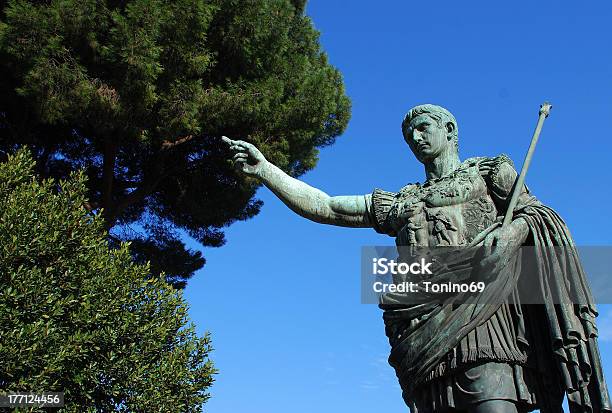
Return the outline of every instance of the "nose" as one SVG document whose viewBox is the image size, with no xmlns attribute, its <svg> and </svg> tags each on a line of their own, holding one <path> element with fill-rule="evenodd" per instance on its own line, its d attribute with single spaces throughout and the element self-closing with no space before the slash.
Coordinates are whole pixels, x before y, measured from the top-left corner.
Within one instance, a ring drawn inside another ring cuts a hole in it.
<svg viewBox="0 0 612 413">
<path fill-rule="evenodd" d="M 417 130 L 414 130 L 412 133 L 412 138 L 413 142 L 418 143 L 422 141 L 423 139 L 421 132 Z"/>
</svg>

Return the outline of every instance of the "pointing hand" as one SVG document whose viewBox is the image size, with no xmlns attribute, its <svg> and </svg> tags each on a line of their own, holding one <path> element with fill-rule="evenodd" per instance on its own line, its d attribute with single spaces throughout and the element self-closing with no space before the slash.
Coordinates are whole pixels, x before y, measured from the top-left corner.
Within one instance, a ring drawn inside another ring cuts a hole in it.
<svg viewBox="0 0 612 413">
<path fill-rule="evenodd" d="M 264 164 L 267 162 L 262 153 L 253 145 L 247 142 L 240 140 L 232 140 L 225 136 L 222 136 L 222 140 L 229 146 L 229 148 L 234 154 L 232 159 L 235 167 L 247 175 L 251 176 L 258 177 Z"/>
</svg>

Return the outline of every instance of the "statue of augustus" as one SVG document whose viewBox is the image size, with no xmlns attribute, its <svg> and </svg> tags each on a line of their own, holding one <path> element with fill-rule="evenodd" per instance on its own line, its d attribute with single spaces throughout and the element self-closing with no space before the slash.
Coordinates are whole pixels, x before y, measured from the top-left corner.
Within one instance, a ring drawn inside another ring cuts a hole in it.
<svg viewBox="0 0 612 413">
<path fill-rule="evenodd" d="M 425 182 L 407 185 L 395 193 L 377 189 L 370 194 L 351 196 L 331 196 L 289 176 L 267 160 L 257 148 L 248 142 L 223 138 L 233 153 L 233 163 L 245 174 L 258 178 L 294 212 L 315 222 L 348 227 L 368 227 L 395 238 L 397 246 L 420 247 L 456 246 L 468 245 L 478 238 L 494 251 L 476 265 L 480 271 L 499 274 L 493 290 L 498 304 L 477 306 L 467 312 L 463 304 L 381 302 L 385 328 L 391 347 L 389 361 L 396 371 L 405 401 L 413 413 L 467 412 L 472 413 L 528 412 L 537 409 L 544 413 L 562 413 L 561 405 L 565 394 L 572 413 L 612 412 L 597 345 L 596 310 L 567 227 L 555 212 L 538 201 L 523 187 L 510 224 L 505 226 L 494 225 L 507 213 L 509 198 L 518 174 L 506 155 L 458 159 L 458 123 L 449 111 L 439 106 L 427 104 L 412 108 L 403 119 L 402 130 L 406 143 L 425 170 Z M 541 261 L 529 274 L 535 289 L 541 290 L 542 304 L 521 304 L 516 292 L 522 271 L 513 259 L 522 245 L 530 245 L 537 249 Z M 583 299 L 578 303 L 558 303 L 546 298 L 568 289 Z M 576 269 L 569 278 L 555 273 L 556 264 Z M 552 252 L 545 247 L 563 247 Z"/>
</svg>

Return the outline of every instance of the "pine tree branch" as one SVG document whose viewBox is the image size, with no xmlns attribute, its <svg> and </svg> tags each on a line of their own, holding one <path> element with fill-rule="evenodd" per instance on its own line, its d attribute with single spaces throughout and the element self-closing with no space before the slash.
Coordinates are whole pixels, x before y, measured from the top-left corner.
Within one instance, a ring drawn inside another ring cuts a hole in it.
<svg viewBox="0 0 612 413">
<path fill-rule="evenodd" d="M 157 160 L 151 162 L 156 171 L 143 180 L 141 185 L 118 202 L 116 202 L 112 209 L 112 212 L 107 219 L 109 223 L 114 223 L 124 210 L 131 205 L 142 201 L 148 196 L 152 194 L 162 179 L 168 175 L 169 171 L 166 170 L 165 165 L 166 154 L 171 150 L 177 147 L 193 140 L 194 135 L 188 135 L 173 141 L 166 140 L 162 142 L 162 153 Z"/>
<path fill-rule="evenodd" d="M 176 139 L 178 140 L 172 141 L 166 140 L 162 142 L 162 150 L 170 150 L 178 146 L 188 142 L 190 141 L 195 137 L 192 135 L 188 135 L 183 137 Z"/>
<path fill-rule="evenodd" d="M 160 176 L 159 178 L 148 181 L 143 182 L 143 185 L 131 192 L 119 202 L 116 205 L 113 210 L 115 217 L 121 214 L 121 212 L 131 205 L 138 202 L 142 201 L 145 197 L 153 193 L 153 192 L 163 177 Z"/>
</svg>

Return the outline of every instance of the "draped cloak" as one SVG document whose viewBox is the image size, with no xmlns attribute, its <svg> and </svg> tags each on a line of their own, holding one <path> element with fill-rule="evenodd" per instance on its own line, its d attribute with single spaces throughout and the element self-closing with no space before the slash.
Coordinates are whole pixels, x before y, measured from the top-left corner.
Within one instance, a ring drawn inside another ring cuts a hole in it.
<svg viewBox="0 0 612 413">
<path fill-rule="evenodd" d="M 538 334 L 531 334 L 528 345 L 535 363 L 535 376 L 541 379 L 535 390 L 538 407 L 542 413 L 561 413 L 559 391 L 567 394 L 571 413 L 612 412 L 612 407 L 603 375 L 597 340 L 598 333 L 595 323 L 597 311 L 573 241 L 566 225 L 556 213 L 526 192 L 521 195 L 512 219 L 522 218 L 527 222 L 530 234 L 527 241 L 536 257 L 525 264 L 521 250 L 515 252 L 488 274 L 475 274 L 479 257 L 475 249 L 466 249 L 447 262 L 447 271 L 438 272 L 433 281 L 487 279 L 487 287 L 481 294 L 457 293 L 442 300 L 422 294 L 419 302 L 405 303 L 398 294 L 385 294 L 380 303 L 391 346 L 389 363 L 395 368 L 406 402 L 410 403 L 418 386 L 424 383 L 448 352 L 455 348 L 466 335 L 491 318 L 505 300 L 517 303 L 525 321 Z M 509 161 L 506 156 L 492 158 L 474 158 L 473 162 L 484 176 L 502 162 Z M 540 304 L 521 304 L 519 283 L 528 283 L 532 294 L 537 294 Z M 499 220 L 483 232 L 490 232 L 500 225 Z M 416 326 L 409 320 L 421 320 Z"/>
</svg>

